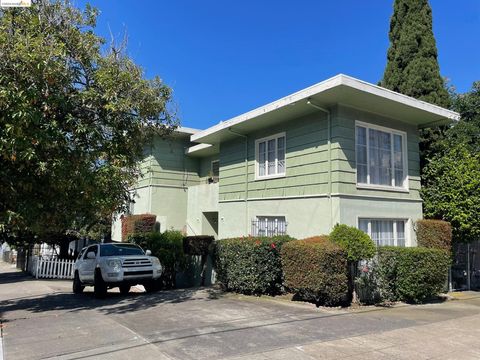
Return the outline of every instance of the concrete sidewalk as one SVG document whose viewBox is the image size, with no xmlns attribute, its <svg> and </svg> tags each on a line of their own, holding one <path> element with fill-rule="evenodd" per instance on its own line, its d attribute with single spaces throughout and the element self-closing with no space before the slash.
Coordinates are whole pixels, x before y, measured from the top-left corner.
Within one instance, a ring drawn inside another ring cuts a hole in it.
<svg viewBox="0 0 480 360">
<path fill-rule="evenodd" d="M 72 295 L 71 281 L 35 280 L 0 264 L 0 314 L 3 324 L 5 359 L 129 359 L 133 358 L 156 359 L 365 359 L 480 359 L 480 297 L 474 292 L 464 299 L 435 304 L 389 308 L 367 307 L 360 310 L 330 309 L 318 309 L 309 304 L 280 301 L 269 299 L 220 294 L 210 289 L 189 289 L 159 292 L 154 294 L 132 293 L 125 297 L 112 291 L 104 301 L 95 299 L 90 288 L 82 295 Z"/>
</svg>

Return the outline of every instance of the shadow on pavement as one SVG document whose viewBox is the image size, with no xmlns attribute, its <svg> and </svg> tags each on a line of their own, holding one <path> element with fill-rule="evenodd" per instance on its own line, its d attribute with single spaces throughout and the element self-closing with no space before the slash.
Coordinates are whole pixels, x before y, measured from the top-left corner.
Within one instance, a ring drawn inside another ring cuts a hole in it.
<svg viewBox="0 0 480 360">
<path fill-rule="evenodd" d="M 122 314 L 145 309 L 149 309 L 160 304 L 173 304 L 196 300 L 207 301 L 215 300 L 221 297 L 220 291 L 214 289 L 196 288 L 180 289 L 159 291 L 154 293 L 130 293 L 126 295 L 122 295 L 117 292 L 109 291 L 105 299 L 98 299 L 93 296 L 93 288 L 87 287 L 83 294 L 74 294 L 69 292 L 59 291 L 52 291 L 51 293 L 43 295 L 22 296 L 2 301 L 0 305 L 0 316 L 3 322 L 7 322 L 9 313 L 17 311 L 27 311 L 33 313 L 42 313 L 52 311 L 59 311 L 76 312 L 86 310 L 95 310 L 105 314 Z M 5 284 L 9 283 L 31 281 L 35 280 L 24 273 L 18 272 L 0 273 L 0 284 Z M 51 283 L 57 282 L 54 280 L 44 280 Z"/>
<path fill-rule="evenodd" d="M 33 279 L 23 272 L 17 270 L 13 270 L 9 272 L 4 272 L 0 273 L 0 285 L 2 284 L 15 283 L 33 280 Z"/>
</svg>

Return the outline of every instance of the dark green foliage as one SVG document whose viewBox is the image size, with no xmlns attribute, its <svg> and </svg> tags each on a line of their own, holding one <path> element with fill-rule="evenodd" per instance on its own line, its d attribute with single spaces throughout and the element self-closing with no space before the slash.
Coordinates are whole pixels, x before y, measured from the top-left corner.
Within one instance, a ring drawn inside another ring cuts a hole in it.
<svg viewBox="0 0 480 360">
<path fill-rule="evenodd" d="M 476 240 L 480 238 L 480 93 L 480 82 L 475 82 L 470 92 L 454 96 L 454 109 L 461 114 L 461 120 L 446 132 L 446 137 L 441 144 L 441 148 L 429 161 L 422 175 L 422 196 L 424 200 L 424 209 L 425 215 L 432 218 L 443 219 L 450 222 L 452 226 L 454 242 L 467 242 Z"/>
<path fill-rule="evenodd" d="M 151 250 L 153 256 L 158 257 L 163 267 L 162 279 L 163 287 L 166 288 L 175 288 L 175 283 L 176 273 L 185 269 L 187 265 L 187 259 L 183 251 L 183 234 L 178 231 L 168 230 L 162 233 L 136 234 L 129 236 L 128 241 L 140 245 L 145 250 Z"/>
<path fill-rule="evenodd" d="M 284 245 L 281 251 L 282 263 L 285 279 L 285 285 L 289 290 L 294 292 L 303 299 L 309 301 L 313 301 L 318 304 L 327 305 L 336 305 L 345 301 L 347 297 L 348 288 L 347 281 L 347 260 L 345 251 L 339 246 L 329 241 L 328 237 L 316 237 L 309 239 L 294 241 L 288 243 Z"/>
<path fill-rule="evenodd" d="M 211 251 L 215 240 L 213 236 L 201 235 L 197 236 L 188 236 L 183 239 L 183 245 L 184 253 L 188 255 L 208 255 Z"/>
<path fill-rule="evenodd" d="M 381 86 L 424 101 L 447 108 L 450 104 L 449 96 L 439 70 L 437 49 L 432 27 L 432 12 L 428 0 L 395 0 L 394 7 L 394 12 L 391 20 L 389 37 L 390 45 L 387 56 L 387 64 Z"/>
<path fill-rule="evenodd" d="M 378 278 L 379 290 L 383 299 L 393 301 L 398 300 L 415 303 L 422 302 L 436 296 L 445 289 L 448 276 L 448 268 L 450 264 L 449 252 L 439 249 L 415 247 L 416 248 L 383 247 L 378 250 L 377 267 L 376 274 Z"/>
<path fill-rule="evenodd" d="M 464 144 L 457 144 L 436 155 L 430 160 L 424 171 L 423 177 L 425 184 L 422 190 L 422 196 L 424 200 L 424 213 L 426 217 L 443 219 L 451 223 L 453 232 L 453 239 L 458 242 L 468 242 L 480 239 L 480 153 L 474 153 Z"/>
<path fill-rule="evenodd" d="M 417 242 L 419 247 L 433 248 L 442 249 L 447 251 L 451 251 L 452 231 L 450 223 L 440 220 L 433 220 L 430 219 L 426 220 L 418 220 L 416 223 L 416 228 Z"/>
<path fill-rule="evenodd" d="M 437 49 L 432 27 L 432 12 L 428 0 L 394 0 L 394 12 L 391 19 L 389 36 L 390 42 L 390 47 L 387 54 L 387 63 L 383 78 L 380 85 L 388 89 L 434 104 L 447 108 L 451 105 L 450 97 L 440 73 Z M 425 166 L 426 162 L 437 150 L 438 144 L 444 137 L 445 127 L 433 127 L 420 130 L 420 137 L 421 169 Z"/>
<path fill-rule="evenodd" d="M 83 233 L 88 236 L 91 229 L 108 231 L 109 226 L 97 227 L 106 219 L 110 219 L 112 212 L 126 210 L 131 197 L 129 191 L 140 175 L 139 162 L 143 157 L 144 145 L 149 144 L 154 135 L 168 135 L 175 124 L 168 109 L 172 91 L 158 78 L 146 79 L 143 70 L 128 57 L 124 47 L 104 47 L 105 40 L 95 34 L 97 10 L 87 5 L 84 11 L 77 9 L 68 1 L 33 1 L 30 8 L 1 8 L 0 18 L 0 239 L 14 237 L 24 242 L 36 238 L 43 241 L 47 234 Z"/>
<path fill-rule="evenodd" d="M 468 151 L 473 154 L 480 154 L 480 81 L 476 81 L 473 85 L 471 90 L 464 94 L 453 94 L 453 109 L 461 114 L 461 120 L 448 130 L 445 147 L 449 148 L 459 143 L 465 146 Z"/>
<path fill-rule="evenodd" d="M 344 224 L 336 224 L 329 236 L 331 241 L 342 247 L 346 252 L 348 260 L 354 262 L 361 260 L 369 259 L 373 257 L 375 253 L 375 245 L 372 239 L 365 233 L 357 228 L 348 226 Z"/>
<path fill-rule="evenodd" d="M 218 279 L 225 287 L 228 290 L 246 294 L 253 294 L 257 295 L 266 294 L 274 295 L 280 293 L 283 289 L 283 276 L 280 255 L 280 251 L 284 244 L 292 240 L 290 236 L 278 236 L 274 237 L 246 237 L 221 240 L 216 242 L 216 256 L 215 263 Z"/>
</svg>

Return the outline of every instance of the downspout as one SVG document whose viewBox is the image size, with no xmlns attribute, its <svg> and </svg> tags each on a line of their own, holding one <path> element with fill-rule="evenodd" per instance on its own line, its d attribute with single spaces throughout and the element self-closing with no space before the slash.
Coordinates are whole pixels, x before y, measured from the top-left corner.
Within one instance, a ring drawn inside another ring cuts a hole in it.
<svg viewBox="0 0 480 360">
<path fill-rule="evenodd" d="M 238 133 L 234 131 L 229 126 L 228 131 L 233 134 L 241 137 L 245 139 L 245 196 L 244 200 L 245 204 L 245 224 L 246 234 L 248 235 L 249 231 L 248 220 L 248 137 L 245 135 Z"/>
<path fill-rule="evenodd" d="M 332 135 L 331 126 L 331 112 L 324 108 L 315 104 L 309 99 L 307 99 L 307 104 L 327 114 L 327 123 L 328 159 L 328 193 L 327 195 L 329 200 L 330 212 L 330 231 L 333 227 L 333 213 L 332 192 L 332 168 L 331 145 L 331 139 Z"/>
</svg>

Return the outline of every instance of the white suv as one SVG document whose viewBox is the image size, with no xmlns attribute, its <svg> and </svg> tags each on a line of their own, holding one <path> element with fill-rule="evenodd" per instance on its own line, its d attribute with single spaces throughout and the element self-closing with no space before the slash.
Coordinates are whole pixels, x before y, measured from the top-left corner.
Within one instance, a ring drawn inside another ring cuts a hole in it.
<svg viewBox="0 0 480 360">
<path fill-rule="evenodd" d="M 79 255 L 73 269 L 74 274 L 73 287 L 73 292 L 77 294 L 82 293 L 86 285 L 94 286 L 94 293 L 96 297 L 105 297 L 108 288 L 119 287 L 122 294 L 127 294 L 131 286 L 139 284 L 143 285 L 148 293 L 159 289 L 159 283 L 162 272 L 162 267 L 158 258 L 151 256 L 149 249 L 145 252 L 138 246 L 134 244 L 122 243 L 108 243 L 91 245 L 83 249 Z"/>
</svg>

